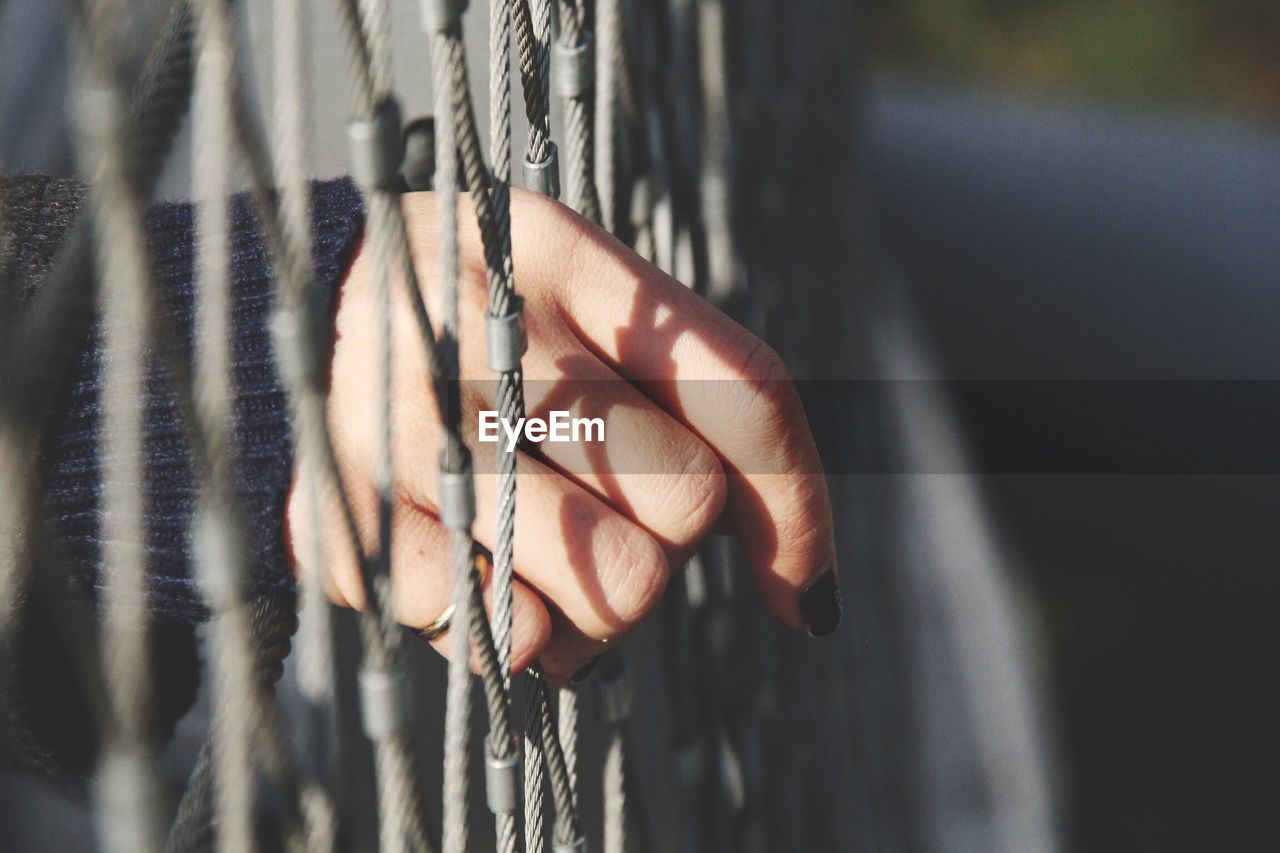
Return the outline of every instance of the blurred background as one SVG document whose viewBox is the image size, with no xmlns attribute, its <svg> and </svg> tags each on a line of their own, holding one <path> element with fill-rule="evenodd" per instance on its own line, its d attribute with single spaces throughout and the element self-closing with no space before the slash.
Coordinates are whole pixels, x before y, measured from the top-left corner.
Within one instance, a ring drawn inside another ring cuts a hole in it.
<svg viewBox="0 0 1280 853">
<path fill-rule="evenodd" d="M 1043 641 L 1064 844 L 1078 850 L 1267 850 L 1277 845 L 1277 702 L 1272 688 L 1280 633 L 1276 627 L 1279 482 L 1272 460 L 1280 369 L 1280 48 L 1280 6 L 1268 0 L 907 0 L 877 3 L 871 28 L 875 69 L 871 116 L 878 227 L 940 374 L 951 380 L 956 412 L 994 523 L 1034 604 L 1031 620 Z"/>
<path fill-rule="evenodd" d="M 1275 127 L 1280 113 L 1280 21 L 1275 4 L 1262 0 L 913 0 L 875 3 L 874 54 L 878 66 L 896 71 L 963 80 L 1011 92 L 1088 99 L 1116 106 L 1157 107 L 1203 111 L 1263 121 Z"/>
</svg>

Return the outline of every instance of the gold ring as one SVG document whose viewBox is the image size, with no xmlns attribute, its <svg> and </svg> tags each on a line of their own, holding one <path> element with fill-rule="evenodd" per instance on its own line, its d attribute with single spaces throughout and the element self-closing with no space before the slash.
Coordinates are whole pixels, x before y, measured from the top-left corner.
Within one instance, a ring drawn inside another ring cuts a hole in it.
<svg viewBox="0 0 1280 853">
<path fill-rule="evenodd" d="M 426 626 L 417 630 L 417 634 L 426 641 L 430 642 L 447 632 L 450 628 L 456 605 L 450 604 L 436 619 Z"/>
<path fill-rule="evenodd" d="M 438 638 L 449 631 L 456 606 L 451 603 L 438 617 L 426 626 L 416 630 L 417 635 L 429 642 Z M 473 550 L 473 565 L 472 570 L 478 577 L 481 588 L 486 583 L 492 568 L 492 560 L 487 550 L 477 544 Z"/>
</svg>

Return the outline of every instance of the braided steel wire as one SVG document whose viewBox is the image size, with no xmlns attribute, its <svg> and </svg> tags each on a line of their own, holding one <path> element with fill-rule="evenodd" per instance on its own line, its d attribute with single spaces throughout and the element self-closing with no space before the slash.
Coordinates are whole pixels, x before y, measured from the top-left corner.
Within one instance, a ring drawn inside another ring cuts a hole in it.
<svg viewBox="0 0 1280 853">
<path fill-rule="evenodd" d="M 81 216 L 72 227 L 53 268 L 23 315 L 23 323 L 6 327 L 5 372 L 0 378 L 0 479 L 8 486 L 0 492 L 0 631 L 7 630 L 10 608 L 18 602 L 24 569 L 31 564 L 27 551 L 34 538 L 25 533 L 32 528 L 33 497 L 37 492 L 35 444 L 61 382 L 93 318 L 93 260 L 88 216 Z M 149 198 L 189 103 L 192 82 L 190 13 L 186 0 L 179 1 L 173 7 L 131 93 L 127 118 L 125 156 L 132 165 L 129 176 L 142 200 Z M 75 2 L 70 6 L 82 21 L 83 3 Z M 127 157 L 134 150 L 149 152 L 147 157 Z"/>
<path fill-rule="evenodd" d="M 246 567 L 242 546 L 245 527 L 235 511 L 233 468 L 237 452 L 231 428 L 232 408 L 230 285 L 230 155 L 225 142 L 230 136 L 231 51 L 230 24 L 222 0 L 200 0 L 197 9 L 197 53 L 194 109 L 193 156 L 197 210 L 196 364 L 193 393 L 199 430 L 205 434 L 211 462 L 196 523 L 194 562 L 196 575 L 214 612 L 213 637 L 213 716 L 212 727 L 215 814 L 219 850 L 250 851 L 254 849 L 252 806 L 252 724 L 262 715 L 249 712 L 245 706 L 255 695 L 249 627 L 240 594 Z"/>
<path fill-rule="evenodd" d="M 315 466 L 304 500 L 316 520 L 322 490 L 340 496 L 348 537 L 368 586 L 372 619 L 366 619 L 365 643 L 378 665 L 392 666 L 396 653 L 389 595 L 391 461 L 390 279 L 405 272 L 420 329 L 431 329 L 413 268 L 403 214 L 394 193 L 374 193 L 369 200 L 369 236 L 378 295 L 380 418 L 381 431 L 377 478 L 380 495 L 379 547 L 375 564 L 361 553 L 324 419 L 324 391 L 315 383 L 316 353 L 310 335 L 315 329 L 306 287 L 312 278 L 306 220 L 305 159 L 281 165 L 303 147 L 302 114 L 286 119 L 287 103 L 301 104 L 297 71 L 290 95 L 279 94 L 281 123 L 294 122 L 274 147 L 281 197 L 274 200 L 262 160 L 248 156 L 254 200 L 258 203 L 279 277 L 281 329 L 277 339 L 297 344 L 290 355 L 281 348 L 281 364 L 295 360 L 290 392 L 296 418 L 299 466 Z M 490 142 L 494 173 L 486 173 L 467 89 L 462 41 L 456 32 L 436 39 L 436 81 L 447 81 L 448 106 L 437 114 L 453 118 L 441 148 L 458 154 L 437 157 L 442 197 L 457 193 L 452 169 L 460 167 L 480 220 L 492 315 L 510 309 L 515 292 L 510 247 L 509 189 L 510 169 L 509 63 L 491 55 Z M 472 626 L 469 641 L 479 653 L 493 753 L 518 750 L 510 709 L 510 614 L 515 497 L 515 454 L 500 454 L 498 536 L 495 551 L 495 610 L 493 624 L 485 620 L 478 579 L 471 567 L 472 537 L 456 530 L 450 547 L 455 605 L 465 593 L 470 599 L 455 614 Z M 570 98 L 566 105 L 569 200 L 588 216 L 618 231 L 617 200 L 628 198 L 624 176 L 617 173 L 617 94 L 628 89 L 615 51 L 621 51 L 617 1 L 604 0 L 597 19 L 597 116 L 590 98 Z M 549 774 L 556 806 L 556 842 L 567 845 L 582 836 L 576 800 L 578 694 L 561 690 L 558 713 L 553 712 L 544 682 L 535 679 L 538 689 L 530 691 L 527 774 L 537 782 L 526 786 L 528 849 L 542 847 L 542 772 Z M 457 280 L 456 203 L 441 202 L 446 310 L 438 353 L 433 334 L 422 335 L 446 433 L 446 458 L 459 464 L 466 454 L 457 430 L 456 392 L 447 389 L 457 381 L 456 318 Z M 513 0 L 510 20 L 515 22 L 526 111 L 530 114 L 529 157 L 542 160 L 550 147 L 547 85 L 549 22 L 548 2 Z M 338 0 L 356 26 L 352 43 L 359 114 L 370 117 L 391 86 L 385 2 Z M 389 849 L 421 849 L 427 846 L 412 787 L 412 755 L 403 743 L 377 753 L 380 807 L 385 811 L 383 844 Z M 605 766 L 606 849 L 623 849 L 626 804 L 625 747 L 621 732 L 611 732 Z M 466 849 L 466 730 L 453 721 L 448 739 L 462 745 L 462 796 L 446 796 L 446 849 Z M 234 91 L 221 132 L 196 134 L 218 140 L 230 134 L 247 155 L 253 146 L 241 92 Z M 330 699 L 327 637 L 312 666 L 304 665 L 304 691 L 317 705 Z M 591 40 L 586 3 L 565 4 L 563 42 L 578 46 Z M 499 402 L 503 417 L 524 415 L 521 372 L 511 371 L 499 377 Z M 237 674 L 218 685 L 243 682 L 246 667 L 231 660 L 246 648 L 234 639 L 246 633 L 237 627 L 216 643 L 215 666 L 230 665 Z M 207 233 L 202 223 L 200 275 L 212 281 L 227 276 L 203 247 L 218 245 L 226 236 Z M 490 46 L 509 45 L 511 36 L 504 3 L 493 2 Z M 306 818 L 331 848 L 334 828 L 331 805 Z M 455 650 L 451 657 L 450 722 L 458 716 L 454 673 L 466 631 L 455 631 Z M 205 452 L 215 460 L 232 458 L 224 442 L 210 442 Z M 463 834 L 450 833 L 449 801 L 462 814 Z M 515 850 L 518 834 L 505 834 L 499 815 L 499 848 Z M 303 576 L 304 596 L 320 594 L 319 575 Z M 317 541 L 307 571 L 321 571 L 326 557 Z M 239 842 L 219 842 L 245 850 L 253 841 L 238 828 Z M 405 826 L 386 833 L 392 815 L 402 815 Z M 244 719 L 261 721 L 270 711 L 244 712 Z M 218 166 L 205 176 L 211 184 L 225 169 Z M 296 0 L 280 14 L 297 16 Z M 210 465 L 211 490 L 219 477 Z M 225 203 L 225 181 L 216 202 Z M 584 109 L 575 119 L 574 102 Z"/>
<path fill-rule="evenodd" d="M 167 853 L 184 853 L 209 850 L 213 847 L 215 830 L 213 782 L 214 744 L 212 739 L 206 739 L 198 753 L 188 784 L 181 797 L 165 846 Z M 296 625 L 291 595 L 258 595 L 249 604 L 248 613 L 255 652 L 255 678 L 260 689 L 270 690 L 283 674 L 283 663 L 290 649 L 289 639 Z"/>
<path fill-rule="evenodd" d="M 335 848 L 337 827 L 335 805 L 322 777 L 328 750 L 329 707 L 333 697 L 333 657 L 329 605 L 325 591 L 326 557 L 324 541 L 320 465 L 316 449 L 299 442 L 298 466 L 309 471 L 303 497 L 312 535 L 300 575 L 302 605 L 300 614 L 297 682 L 303 699 L 304 755 L 301 800 L 305 846 L 308 853 L 327 853 Z M 273 23 L 275 132 L 272 137 L 283 239 L 290 247 L 283 262 L 297 265 L 292 276 L 277 277 L 277 285 L 282 291 L 291 282 L 311 282 L 314 275 L 309 255 L 308 143 L 306 129 L 308 102 L 304 83 L 310 71 L 304 44 L 308 35 L 302 0 L 277 0 Z M 299 293 L 279 296 L 279 304 L 296 303 L 306 295 Z"/>
<path fill-rule="evenodd" d="M 524 796 L 525 840 L 527 853 L 541 853 L 545 848 L 545 828 L 544 823 L 545 801 L 545 775 L 544 771 L 545 753 L 541 737 L 541 705 L 545 703 L 545 690 L 538 675 L 531 672 L 526 677 L 526 704 L 524 754 Z"/>
<path fill-rule="evenodd" d="M 616 147 L 621 135 L 622 107 L 625 100 L 629 114 L 634 115 L 636 88 L 625 53 L 622 0 L 598 0 L 596 7 L 596 97 L 595 132 L 599 146 L 594 166 L 600 201 L 601 222 L 606 229 L 620 236 L 619 196 L 629 197 L 633 203 L 646 204 L 646 200 L 637 196 L 633 171 L 619 168 L 621 154 Z M 609 719 L 603 774 L 604 846 L 606 853 L 627 853 L 630 819 L 627 794 L 630 751 L 628 745 L 630 730 L 627 719 Z M 618 650 L 612 653 L 612 685 L 623 684 L 623 654 Z M 638 218 L 647 219 L 649 212 L 644 210 Z M 638 244 L 637 249 L 649 249 Z"/>
<path fill-rule="evenodd" d="M 616 171 L 618 154 L 616 150 L 618 135 L 620 84 L 619 78 L 623 76 L 622 17 L 621 0 L 597 0 L 595 28 L 596 41 L 595 100 L 594 131 L 596 146 L 594 165 L 594 177 L 599 199 L 600 221 L 606 230 L 616 234 L 618 228 Z"/>
<path fill-rule="evenodd" d="M 548 156 L 551 144 L 549 92 L 550 64 L 550 0 L 512 0 L 512 17 L 515 28 L 523 96 L 528 124 L 526 158 L 533 163 L 544 162 Z"/>
<path fill-rule="evenodd" d="M 364 672 L 392 678 L 399 667 L 398 633 L 390 600 L 391 523 L 394 481 L 391 432 L 392 371 L 390 278 L 392 265 L 402 273 L 413 300 L 421 303 L 421 295 L 408 252 L 407 240 L 400 239 L 405 227 L 398 195 L 386 189 L 366 190 L 376 296 L 376 318 L 380 340 L 377 368 L 379 423 L 375 472 L 379 511 L 378 552 L 365 576 L 370 618 L 361 620 L 365 652 Z M 426 849 L 428 843 L 418 801 L 411 749 L 405 732 L 393 730 L 381 732 L 374 742 L 378 787 L 379 833 L 381 849 L 393 851 Z M 360 118 L 372 122 L 376 111 L 390 95 L 391 78 L 389 33 L 386 5 L 382 0 L 361 0 L 358 6 L 349 0 L 340 0 L 339 7 L 356 67 L 356 98 Z M 422 335 L 429 366 L 436 363 L 433 336 Z M 430 326 L 425 306 L 415 304 L 415 313 L 429 333 Z"/>
<path fill-rule="evenodd" d="M 601 223 L 601 209 L 594 176 L 594 146 L 593 93 L 585 92 L 564 97 L 565 139 L 566 143 L 567 201 L 575 209 L 594 222 Z M 560 46 L 567 51 L 586 50 L 592 48 L 592 30 L 586 0 L 560 0 Z"/>
<path fill-rule="evenodd" d="M 557 735 L 564 762 L 570 794 L 569 801 L 576 807 L 578 800 L 578 739 L 581 720 L 579 708 L 579 692 L 575 686 L 570 685 L 556 689 L 557 719 Z M 557 811 L 561 807 L 557 801 Z"/>
<path fill-rule="evenodd" d="M 512 272 L 508 186 L 510 169 L 509 144 L 509 100 L 505 112 L 505 155 L 499 143 L 497 157 L 505 159 L 506 180 L 495 178 L 491 189 L 485 171 L 467 77 L 464 49 L 460 30 L 449 28 L 437 34 L 434 42 L 436 77 L 444 91 L 438 94 L 440 115 L 448 116 L 447 131 L 455 136 L 465 184 L 472 198 L 479 226 L 486 265 L 490 316 L 502 317 L 515 308 Z M 516 454 L 499 454 L 497 546 L 495 550 L 493 641 L 496 649 L 493 657 L 481 656 L 483 677 L 501 680 L 503 703 L 509 703 L 511 615 L 516 494 Z M 525 416 L 521 371 L 503 371 L 498 380 L 499 415 L 512 421 Z M 495 758 L 506 760 L 515 754 L 517 743 L 507 734 L 511 725 L 510 708 L 500 709 L 491 703 L 489 745 Z M 512 853 L 520 847 L 520 831 L 515 814 L 501 812 L 495 816 L 499 850 Z M 448 140 L 442 141 L 437 120 L 438 168 L 449 151 Z M 446 179 L 442 170 L 435 186 Z M 455 620 L 461 611 L 455 602 Z"/>
<path fill-rule="evenodd" d="M 516 737 L 510 700 L 511 676 L 516 495 L 516 453 L 499 454 L 497 523 L 493 581 L 492 660 L 482 630 L 475 639 L 482 652 L 482 670 L 490 719 L 489 752 L 499 761 L 518 755 L 520 744 Z M 498 240 L 501 248 L 506 291 L 513 292 L 515 287 L 511 245 L 510 192 L 511 173 L 511 10 L 509 0 L 490 0 L 490 150 L 492 162 L 491 197 Z M 525 416 L 522 371 L 503 371 L 498 380 L 498 403 L 500 416 L 514 423 Z M 523 846 L 523 830 L 517 813 L 505 812 L 494 815 L 500 853 L 517 853 Z M 492 294 L 489 306 L 489 313 L 500 317 L 504 301 L 499 294 Z M 484 610 L 477 583 L 472 608 L 482 617 Z"/>
<path fill-rule="evenodd" d="M 492 201 L 499 240 L 503 247 L 504 276 L 514 288 L 513 268 L 510 249 L 511 117 L 510 47 L 511 41 L 511 12 L 509 0 L 490 0 L 489 60 L 490 155 L 492 163 Z M 497 544 L 494 557 L 492 629 L 496 646 L 497 663 L 506 692 L 510 692 L 515 496 L 516 487 L 514 457 L 510 462 L 500 455 Z M 519 416 L 523 416 L 522 383 L 518 374 L 512 378 L 500 377 L 498 394 L 500 411 L 517 410 L 515 395 L 520 394 Z M 491 304 L 491 313 L 498 307 Z"/>
<path fill-rule="evenodd" d="M 573 827 L 574 834 L 568 840 L 576 839 L 579 821 L 576 800 L 576 766 L 577 714 L 576 696 L 571 689 L 560 690 L 560 726 L 544 726 L 544 720 L 550 720 L 549 698 L 544 682 L 535 676 L 529 680 L 526 732 L 525 793 L 526 837 L 530 850 L 541 850 L 544 844 L 543 815 L 545 810 L 544 771 L 566 783 L 552 788 L 556 795 L 557 839 L 564 842 L 565 827 Z M 522 83 L 529 128 L 526 158 L 530 163 L 545 162 L 551 155 L 549 107 L 550 61 L 550 0 L 513 0 L 513 17 L 517 35 Z M 563 777 L 549 765 L 554 761 L 563 772 Z"/>
<path fill-rule="evenodd" d="M 91 201 L 104 359 L 99 443 L 102 471 L 100 506 L 103 533 L 101 654 L 109 712 L 97 774 L 96 792 L 100 836 L 105 849 L 155 851 L 161 846 L 159 787 L 154 760 L 146 735 L 152 688 L 147 646 L 145 533 L 143 499 L 143 413 L 136 401 L 143 399 L 147 337 L 152 309 L 141 196 L 128 177 L 124 111 L 115 14 L 119 11 L 106 2 L 78 6 L 83 70 L 80 92 L 77 154 L 83 173 L 97 176 L 99 191 Z"/>
<path fill-rule="evenodd" d="M 511 11 L 509 0 L 490 0 L 489 75 L 490 154 L 492 164 L 492 181 L 491 190 L 500 244 L 507 249 L 504 258 L 504 273 L 509 282 L 512 277 L 512 264 L 510 256 L 510 219 L 509 200 L 511 177 L 511 83 L 510 75 Z"/>
<path fill-rule="evenodd" d="M 398 203 L 390 207 L 388 214 L 391 226 L 389 237 L 393 264 L 408 297 L 418 329 L 420 342 L 425 351 L 427 366 L 433 387 L 437 390 L 437 400 L 441 400 L 442 376 L 440 362 L 436 352 L 436 339 L 422 294 L 416 268 L 413 263 L 403 212 Z M 366 27 L 358 0 L 336 0 L 344 38 L 351 54 L 353 92 L 357 117 L 371 118 L 381 99 L 388 97 L 391 92 L 375 89 L 375 76 L 369 66 L 373 52 L 367 43 Z"/>
<path fill-rule="evenodd" d="M 447 675 L 444 754 L 443 853 L 467 853 L 469 833 L 467 810 L 469 785 L 468 753 L 470 699 L 469 636 L 471 597 L 467 588 L 471 564 L 470 530 L 455 528 L 450 530 L 450 555 L 453 619 L 460 629 L 452 631 Z M 459 256 L 457 210 L 457 176 L 458 152 L 455 104 L 459 97 L 452 68 L 453 38 L 449 31 L 436 31 L 431 40 L 433 66 L 436 83 L 436 195 L 439 214 L 440 272 L 443 295 L 442 333 L 439 348 L 446 382 L 457 377 L 457 339 Z M 462 473 L 464 451 L 455 429 L 460 413 L 453 400 L 458 388 L 455 380 L 445 389 L 446 397 L 440 401 L 446 432 L 440 465 L 442 472 Z"/>
<path fill-rule="evenodd" d="M 478 573 L 472 570 L 467 578 L 471 600 L 471 635 L 479 657 L 486 706 L 490 720 L 490 730 L 487 740 L 489 755 L 500 761 L 516 756 L 519 748 L 509 696 L 509 667 L 502 667 L 495 637 L 485 614 L 481 581 Z M 502 811 L 495 815 L 498 846 L 500 853 L 512 853 L 521 849 L 522 836 L 515 812 Z"/>
<path fill-rule="evenodd" d="M 724 42 L 724 9 L 721 0 L 708 0 L 698 6 L 699 65 L 702 143 L 700 190 L 700 207 L 708 265 L 706 295 L 713 303 L 722 304 L 731 296 L 734 286 L 734 250 L 730 220 L 731 137 L 727 112 L 727 75 Z"/>
<path fill-rule="evenodd" d="M 604 840 L 603 849 L 604 853 L 627 853 L 626 844 L 626 786 L 625 763 L 625 737 L 621 730 L 615 730 L 610 733 L 607 744 L 603 767 L 604 809 Z"/>
<path fill-rule="evenodd" d="M 538 729 L 543 747 L 547 776 L 551 786 L 555 811 L 555 837 L 557 845 L 570 846 L 583 836 L 576 803 L 576 795 L 549 701 L 545 693 L 545 683 L 539 678 L 533 682 L 535 697 L 532 703 L 536 709 Z"/>
<path fill-rule="evenodd" d="M 564 97 L 566 150 L 567 198 L 569 205 L 595 223 L 601 222 L 600 203 L 594 181 L 594 131 L 592 115 L 592 93 L 581 93 Z M 559 708 L 559 733 L 573 801 L 577 802 L 577 749 L 579 718 L 578 695 L 570 686 L 557 691 Z M 567 52 L 590 49 L 592 36 L 586 0 L 560 0 L 560 44 Z"/>
<path fill-rule="evenodd" d="M 158 349 L 166 358 L 166 366 L 174 381 L 180 411 L 186 424 L 197 427 L 189 434 L 194 466 L 199 477 L 214 484 L 222 482 L 225 486 L 216 493 L 216 499 L 223 502 L 222 514 L 227 518 L 235 513 L 233 493 L 225 484 L 228 480 L 225 470 L 219 471 L 217 466 L 229 464 L 231 457 L 210 426 L 217 418 L 201 416 L 211 409 L 216 411 L 217 404 L 211 407 L 206 402 L 210 397 L 226 399 L 226 393 L 202 394 L 202 401 L 193 399 L 191 378 L 185 360 L 179 356 L 184 349 L 175 339 L 174 330 L 166 323 L 154 323 L 147 317 L 157 317 L 161 314 L 147 304 L 147 310 L 133 312 L 135 320 L 142 320 L 144 331 L 149 330 L 161 345 Z M 232 642 L 221 641 L 218 645 L 241 650 L 218 654 L 239 676 L 230 679 L 237 685 L 235 694 L 242 698 L 242 704 L 233 715 L 235 719 L 233 725 L 244 725 L 247 730 L 259 731 L 265 735 L 259 744 L 264 763 L 283 794 L 286 824 L 296 825 L 291 771 L 287 757 L 280 747 L 279 726 L 273 709 L 264 707 L 261 696 L 252 683 L 249 648 L 242 610 L 217 606 L 220 595 L 214 594 L 209 597 L 215 602 L 215 610 L 231 611 L 231 618 L 223 621 Z M 118 192 L 118 185 L 112 183 L 119 180 L 128 189 L 129 179 L 136 177 L 118 159 L 104 164 L 99 172 L 102 183 Z M 86 31 L 101 35 L 111 14 L 104 15 L 100 7 L 89 11 L 83 18 Z M 136 816 L 145 815 L 146 809 L 142 805 L 136 803 L 104 808 L 102 814 L 105 822 L 119 821 L 111 815 L 121 809 Z M 128 788 L 138 772 L 136 768 L 122 775 L 117 785 L 108 786 L 114 795 Z M 154 85 L 171 93 L 182 88 L 181 84 L 174 84 L 152 77 L 148 86 Z M 91 120 L 108 129 L 106 135 L 111 136 L 111 122 L 104 122 L 101 109 L 89 111 Z M 111 207 L 115 214 L 128 209 L 129 201 L 118 199 Z M 106 630 L 110 632 L 112 619 L 119 617 L 119 611 L 107 608 Z M 222 312 L 215 306 L 201 313 L 205 319 L 221 316 Z M 145 845 L 143 849 L 150 849 L 151 840 L 143 835 L 132 839 L 131 843 Z M 188 39 L 174 36 L 167 44 L 189 47 Z M 189 62 L 175 62 L 170 66 L 182 73 L 190 67 Z M 129 613 L 138 631 L 145 630 L 145 621 Z M 171 132 L 172 127 L 163 122 L 155 122 L 161 133 Z M 136 480 L 128 484 L 136 497 L 140 492 Z M 100 89 L 93 100 L 100 105 L 104 93 Z M 103 197 L 114 197 L 113 191 L 103 189 Z M 225 578 L 220 584 L 225 588 L 234 587 L 234 583 L 228 584 Z M 127 835 L 139 835 L 137 825 Z M 145 251 L 141 252 L 141 263 L 145 266 Z M 104 528 L 105 535 L 112 536 L 114 531 Z M 104 471 L 104 478 L 115 476 L 109 471 Z M 157 167 L 154 163 L 148 175 L 153 175 Z M 242 768 L 245 763 L 242 757 L 236 763 Z M 143 295 L 144 300 L 151 297 L 148 290 Z M 246 835 L 243 831 L 239 834 L 242 843 Z M 162 49 L 159 54 L 162 59 L 167 55 Z M 218 363 L 220 357 L 215 354 L 213 362 Z M 202 379 L 202 387 L 211 384 Z M 243 756 L 247 750 L 241 746 L 240 751 Z M 232 537 L 223 535 L 224 543 Z M 145 697 L 145 690 L 135 692 Z M 109 766 L 112 760 L 109 756 L 106 762 Z M 242 789 L 246 785 L 231 785 Z M 248 739 L 241 737 L 242 744 Z M 104 299 L 112 299 L 104 294 Z"/>
</svg>

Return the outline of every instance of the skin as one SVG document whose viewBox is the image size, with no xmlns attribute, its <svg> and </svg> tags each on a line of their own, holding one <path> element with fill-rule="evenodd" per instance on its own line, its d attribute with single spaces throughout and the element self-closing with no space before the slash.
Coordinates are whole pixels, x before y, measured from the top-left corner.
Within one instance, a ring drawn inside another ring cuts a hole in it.
<svg viewBox="0 0 1280 853">
<path fill-rule="evenodd" d="M 524 359 L 528 411 L 533 416 L 554 408 L 605 418 L 609 443 L 627 442 L 627 472 L 612 472 L 607 457 L 580 444 L 549 444 L 520 449 L 515 549 L 513 671 L 538 661 L 549 680 L 562 683 L 627 633 L 655 606 L 671 576 L 711 531 L 737 535 L 765 602 L 784 624 L 804 628 L 797 595 L 835 560 L 831 509 L 817 453 L 799 398 L 778 356 L 764 343 L 596 226 L 554 201 L 515 189 L 511 198 L 513 263 L 525 307 L 529 347 Z M 429 624 L 449 605 L 448 533 L 436 516 L 436 465 L 441 430 L 407 296 L 394 284 L 394 452 L 397 480 L 393 527 L 393 588 L 397 620 L 412 628 Z M 339 293 L 328 420 L 366 549 L 378 540 L 375 489 L 377 320 L 372 260 L 367 245 L 360 248 Z M 479 231 L 466 198 L 460 207 L 461 270 L 460 295 L 461 376 L 466 379 L 491 379 L 484 353 L 485 276 Z M 435 198 L 423 192 L 403 197 L 414 256 L 433 321 L 440 316 Z M 338 603 L 360 608 L 366 604 L 354 558 L 342 542 L 336 506 L 324 507 L 330 595 Z M 496 445 L 474 445 L 477 511 L 475 539 L 492 550 L 495 544 Z M 287 509 L 288 536 L 294 544 L 311 541 L 302 482 L 294 481 Z M 476 408 L 497 408 L 478 396 L 478 381 L 464 390 L 464 435 L 473 440 Z M 447 634 L 433 644 L 447 655 Z"/>
</svg>

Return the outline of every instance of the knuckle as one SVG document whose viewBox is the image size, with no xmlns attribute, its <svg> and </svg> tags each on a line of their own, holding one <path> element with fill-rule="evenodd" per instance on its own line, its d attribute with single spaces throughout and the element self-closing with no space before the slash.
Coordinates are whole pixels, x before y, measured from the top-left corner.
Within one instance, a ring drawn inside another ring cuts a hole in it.
<svg viewBox="0 0 1280 853">
<path fill-rule="evenodd" d="M 539 250 L 554 258 L 556 266 L 561 272 L 579 270 L 594 263 L 592 236 L 597 233 L 591 223 L 565 204 L 534 192 L 512 189 L 513 218 L 518 217 L 538 235 Z M 556 278 L 567 280 L 572 276 L 561 275 Z"/>
<path fill-rule="evenodd" d="M 602 573 L 605 579 L 606 597 L 614 618 L 609 620 L 612 624 L 597 640 L 620 636 L 641 620 L 656 604 L 666 586 L 669 570 L 664 552 L 655 540 L 637 528 L 634 533 L 626 536 L 603 554 Z"/>
<path fill-rule="evenodd" d="M 781 442 L 789 436 L 801 414 L 799 398 L 781 359 L 771 347 L 762 341 L 756 340 L 744 356 L 740 366 L 744 400 L 738 414 L 744 431 L 767 444 Z"/>
<path fill-rule="evenodd" d="M 810 561 L 810 556 L 823 550 L 830 536 L 831 522 L 829 513 L 820 508 L 826 505 L 825 490 L 819 475 L 800 475 L 791 479 L 785 506 L 774 514 L 778 541 L 787 554 L 806 562 Z"/>
<path fill-rule="evenodd" d="M 658 486 L 666 520 L 663 535 L 675 546 L 687 546 L 701 539 L 712 527 L 723 511 L 728 495 L 727 479 L 718 458 L 703 442 L 691 436 L 687 449 L 680 456 L 677 464 L 669 475 L 661 478 Z"/>
<path fill-rule="evenodd" d="M 739 360 L 738 367 L 740 375 L 748 381 L 769 381 L 788 378 L 782 359 L 772 347 L 763 340 L 753 336 L 747 345 L 744 352 Z"/>
</svg>

